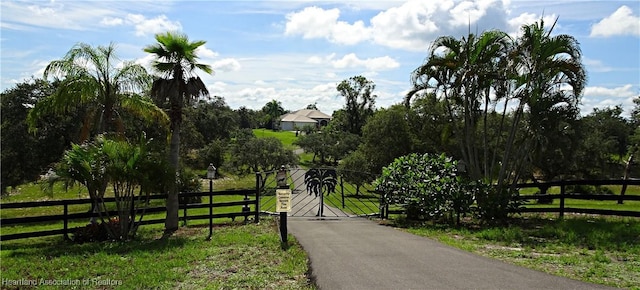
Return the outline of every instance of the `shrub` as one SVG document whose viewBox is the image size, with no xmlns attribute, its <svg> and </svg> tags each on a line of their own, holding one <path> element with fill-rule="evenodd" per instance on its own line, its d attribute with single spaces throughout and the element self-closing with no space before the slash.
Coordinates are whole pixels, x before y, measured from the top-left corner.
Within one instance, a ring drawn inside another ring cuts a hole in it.
<svg viewBox="0 0 640 290">
<path fill-rule="evenodd" d="M 511 190 L 507 188 L 500 189 L 496 187 L 485 186 L 485 190 L 478 190 L 475 196 L 477 204 L 476 209 L 476 213 L 479 218 L 486 222 L 504 221 L 511 213 L 518 212 L 521 207 L 522 207 L 523 201 L 517 199 L 519 192 L 516 190 Z"/>
<path fill-rule="evenodd" d="M 376 189 L 384 192 L 387 204 L 396 204 L 404 207 L 408 219 L 429 219 L 436 220 L 455 215 L 458 223 L 461 215 L 469 213 L 474 200 L 474 194 L 477 190 L 477 183 L 467 181 L 457 175 L 457 162 L 444 155 L 432 155 L 428 154 L 420 155 L 415 153 L 397 158 L 388 166 L 383 168 L 382 176 L 375 181 Z"/>
<path fill-rule="evenodd" d="M 177 186 L 179 192 L 199 192 L 201 189 L 201 185 L 199 176 L 193 170 L 186 168 L 181 169 L 177 179 Z M 190 204 L 202 202 L 202 196 L 191 196 L 189 197 L 179 196 L 179 201 L 181 204 L 186 203 Z"/>
<path fill-rule="evenodd" d="M 120 224 L 118 218 L 112 218 L 107 221 L 100 223 L 91 223 L 83 227 L 78 227 L 75 231 L 72 236 L 72 241 L 81 244 L 87 242 L 97 242 L 111 240 L 115 240 L 120 239 Z"/>
</svg>

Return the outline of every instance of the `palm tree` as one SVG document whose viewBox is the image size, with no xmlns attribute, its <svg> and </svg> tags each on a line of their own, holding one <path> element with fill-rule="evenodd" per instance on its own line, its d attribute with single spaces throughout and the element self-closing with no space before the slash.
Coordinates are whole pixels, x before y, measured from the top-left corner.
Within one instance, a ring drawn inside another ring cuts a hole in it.
<svg viewBox="0 0 640 290">
<path fill-rule="evenodd" d="M 438 38 L 432 45 L 427 60 L 411 74 L 411 80 L 414 87 L 405 97 L 405 103 L 408 107 L 412 96 L 423 91 L 434 93 L 444 100 L 455 134 L 459 134 L 460 153 L 472 178 L 482 178 L 486 183 L 497 183 L 496 192 L 505 194 L 507 202 L 513 185 L 521 178 L 525 168 L 531 164 L 531 152 L 545 149 L 550 131 L 545 129 L 556 126 L 565 119 L 575 116 L 580 93 L 584 87 L 585 75 L 578 43 L 573 37 L 567 35 L 549 36 L 554 27 L 546 31 L 543 21 L 522 27 L 522 35 L 514 43 L 503 31 L 486 31 L 478 37 L 472 34 L 460 40 L 447 36 Z M 498 103 L 501 107 L 502 112 L 498 112 Z"/>
<path fill-rule="evenodd" d="M 564 34 L 551 36 L 555 23 L 547 30 L 544 25 L 544 20 L 521 27 L 522 36 L 518 38 L 512 54 L 513 71 L 517 74 L 512 83 L 512 96 L 519 101 L 515 114 L 516 121 L 520 118 L 524 118 L 527 111 L 525 126 L 526 141 L 520 146 L 514 146 L 515 142 L 507 142 L 505 153 L 505 162 L 516 162 L 510 167 L 504 166 L 500 170 L 498 177 L 499 187 L 503 181 L 515 183 L 517 179 L 529 152 L 535 152 L 545 147 L 545 139 L 554 136 L 547 136 L 543 130 L 567 119 L 564 115 L 570 119 L 577 117 L 577 107 L 580 101 L 580 97 L 586 81 L 586 73 L 581 61 L 581 52 L 578 41 L 574 37 Z M 516 134 L 513 127 L 508 138 L 514 141 Z M 554 119 L 556 124 L 547 124 Z M 510 173 L 506 168 L 515 168 Z M 552 112 L 557 116 L 549 116 Z M 509 158 L 512 154 L 516 158 Z"/>
<path fill-rule="evenodd" d="M 148 98 L 141 95 L 148 89 L 151 82 L 151 77 L 142 66 L 129 61 L 119 62 L 115 52 L 116 46 L 112 43 L 107 46 L 93 47 L 87 44 L 79 43 L 72 48 L 62 59 L 52 61 L 46 68 L 44 72 L 45 79 L 51 76 L 63 79 L 55 93 L 39 102 L 30 112 L 27 119 L 31 130 L 35 132 L 38 119 L 48 113 L 64 114 L 81 106 L 86 110 L 80 140 L 84 141 L 93 135 L 108 132 L 114 132 L 123 133 L 124 125 L 120 115 L 122 110 L 126 110 L 147 120 L 165 123 L 168 119 L 167 115 Z"/>
<path fill-rule="evenodd" d="M 275 131 L 278 127 L 277 123 L 278 125 L 277 119 L 282 115 L 286 112 L 285 111 L 280 102 L 274 99 L 266 104 L 262 109 L 263 112 L 268 116 L 271 129 Z"/>
<path fill-rule="evenodd" d="M 504 79 L 501 72 L 501 64 L 511 46 L 511 39 L 502 31 L 487 31 L 478 36 L 471 34 L 459 40 L 450 36 L 439 37 L 433 43 L 429 51 L 429 56 L 425 63 L 412 72 L 411 78 L 414 88 L 405 96 L 405 105 L 409 107 L 413 96 L 420 92 L 434 93 L 442 98 L 447 108 L 454 132 L 461 135 L 460 152 L 468 167 L 471 177 L 478 178 L 487 175 L 488 163 L 487 113 L 490 108 L 497 100 L 491 98 L 491 90 L 499 80 Z M 483 127 L 482 141 L 484 154 L 480 157 L 476 135 L 481 116 L 484 126 Z"/>
<path fill-rule="evenodd" d="M 99 135 L 90 141 L 81 145 L 73 144 L 71 148 L 64 153 L 61 161 L 56 164 L 54 174 L 47 174 L 48 180 L 48 191 L 52 191 L 55 183 L 64 182 L 66 187 L 78 182 L 87 188 L 89 195 L 92 200 L 94 209 L 103 225 L 109 220 L 108 210 L 103 199 L 107 186 L 112 185 L 116 203 L 116 207 L 119 220 L 119 228 L 104 227 L 112 238 L 121 239 L 128 239 L 134 236 L 142 218 L 152 189 L 157 181 L 152 180 L 162 173 L 164 167 L 163 163 L 153 156 L 147 147 L 148 141 L 143 134 L 138 144 L 133 144 L 123 140 L 109 139 L 103 135 Z M 96 222 L 96 218 L 92 218 L 92 223 Z M 140 192 L 136 199 L 136 191 Z M 139 219 L 135 220 L 137 214 Z"/>
<path fill-rule="evenodd" d="M 191 42 L 186 35 L 172 32 L 168 32 L 155 35 L 157 43 L 144 48 L 145 52 L 153 54 L 157 58 L 153 64 L 154 69 L 162 76 L 154 81 L 151 90 L 151 96 L 160 104 L 168 108 L 169 112 L 171 134 L 169 162 L 173 171 L 178 172 L 179 168 L 180 136 L 184 103 L 189 103 L 201 96 L 208 96 L 208 91 L 202 80 L 195 74 L 195 70 L 199 69 L 209 74 L 213 73 L 211 67 L 197 62 L 198 57 L 196 53 L 197 48 L 205 44 L 205 41 L 197 41 Z M 167 215 L 165 223 L 165 230 L 168 235 L 178 229 L 178 194 L 175 179 L 171 183 L 167 200 Z"/>
</svg>

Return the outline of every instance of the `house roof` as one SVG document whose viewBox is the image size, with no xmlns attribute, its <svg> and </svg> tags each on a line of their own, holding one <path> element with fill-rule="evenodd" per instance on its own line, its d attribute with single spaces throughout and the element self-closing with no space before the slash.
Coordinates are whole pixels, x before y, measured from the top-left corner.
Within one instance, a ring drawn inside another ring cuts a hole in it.
<svg viewBox="0 0 640 290">
<path fill-rule="evenodd" d="M 280 120 L 283 122 L 287 122 L 304 123 L 317 123 L 318 121 L 302 115 L 298 115 L 293 113 L 290 113 L 283 115 Z"/>
<path fill-rule="evenodd" d="M 304 116 L 313 119 L 331 119 L 331 116 L 325 114 L 318 110 L 308 109 L 301 109 L 303 110 L 298 110 L 291 113 L 292 114 Z"/>
</svg>

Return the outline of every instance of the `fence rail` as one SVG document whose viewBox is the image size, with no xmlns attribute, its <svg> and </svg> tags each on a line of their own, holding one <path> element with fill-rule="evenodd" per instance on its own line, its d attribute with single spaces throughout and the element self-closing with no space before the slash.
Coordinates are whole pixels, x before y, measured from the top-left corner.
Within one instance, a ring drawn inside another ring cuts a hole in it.
<svg viewBox="0 0 640 290">
<path fill-rule="evenodd" d="M 183 212 L 179 219 L 185 223 L 190 220 L 198 220 L 214 218 L 231 218 L 244 217 L 246 221 L 252 215 L 255 222 L 259 221 L 260 209 L 258 191 L 250 190 L 231 190 L 208 192 L 200 192 L 180 193 L 179 197 L 182 201 L 178 207 Z M 0 218 L 1 226 L 28 224 L 48 222 L 63 222 L 62 229 L 57 229 L 27 232 L 0 235 L 0 241 L 56 235 L 63 235 L 66 239 L 73 230 L 69 228 L 69 221 L 99 217 L 98 213 L 87 212 L 69 213 L 69 205 L 91 205 L 92 199 L 86 198 L 84 199 L 76 199 L 30 202 L 5 203 L 0 205 L 3 210 L 10 209 L 25 209 L 41 207 L 62 206 L 62 214 L 53 215 L 30 216 L 10 218 Z M 188 209 L 211 208 L 210 213 L 215 208 L 225 207 L 242 206 L 241 211 L 236 212 L 218 213 L 195 215 L 188 215 Z M 220 202 L 213 202 L 215 196 L 241 196 L 243 200 Z M 145 214 L 166 212 L 166 206 L 155 206 L 144 209 Z M 209 202 L 205 203 L 187 203 L 187 197 L 210 197 Z M 158 219 L 146 220 L 142 219 L 138 224 L 143 225 L 164 223 L 165 219 Z M 148 200 L 166 200 L 166 194 L 151 195 Z M 104 198 L 104 203 L 112 203 L 116 201 L 115 197 Z M 106 216 L 117 215 L 117 210 L 101 213 Z"/>
<path fill-rule="evenodd" d="M 531 208 L 522 208 L 519 212 L 540 213 L 558 213 L 561 218 L 566 213 L 595 214 L 602 215 L 609 215 L 635 217 L 640 217 L 640 207 L 638 211 L 618 210 L 592 209 L 566 207 L 565 204 L 566 199 L 590 200 L 607 201 L 605 200 L 617 201 L 621 204 L 625 201 L 640 201 L 640 196 L 636 195 L 624 195 L 570 193 L 565 192 L 568 186 L 591 186 L 618 185 L 622 186 L 622 191 L 626 190 L 627 186 L 632 185 L 640 185 L 640 180 L 636 179 L 630 179 L 628 180 L 620 179 L 614 180 L 569 180 L 542 182 L 522 183 L 514 186 L 519 189 L 526 188 L 538 188 L 541 194 L 527 195 L 518 196 L 518 200 L 551 200 L 560 199 L 559 207 Z M 560 187 L 560 194 L 545 194 L 552 187 Z"/>
<path fill-rule="evenodd" d="M 615 180 L 569 180 L 557 181 L 524 183 L 516 184 L 516 188 L 520 189 L 525 188 L 538 188 L 542 194 L 524 195 L 519 195 L 516 199 L 525 201 L 530 200 L 549 200 L 560 199 L 559 207 L 520 208 L 518 212 L 539 213 L 558 213 L 561 218 L 566 213 L 593 214 L 617 216 L 640 217 L 640 206 L 637 211 L 581 208 L 567 207 L 565 205 L 566 199 L 593 200 L 605 201 L 606 200 L 617 201 L 622 204 L 625 201 L 640 201 L 640 195 L 618 195 L 594 194 L 566 193 L 566 186 L 586 185 L 590 186 L 619 185 L 625 188 L 630 185 L 640 185 L 640 180 L 636 179 L 631 179 L 627 180 L 621 179 Z M 400 209 L 390 210 L 388 204 L 384 204 L 382 208 L 381 218 L 388 218 L 390 214 L 404 214 L 406 210 Z M 545 194 L 552 187 L 560 187 L 561 194 Z"/>
</svg>

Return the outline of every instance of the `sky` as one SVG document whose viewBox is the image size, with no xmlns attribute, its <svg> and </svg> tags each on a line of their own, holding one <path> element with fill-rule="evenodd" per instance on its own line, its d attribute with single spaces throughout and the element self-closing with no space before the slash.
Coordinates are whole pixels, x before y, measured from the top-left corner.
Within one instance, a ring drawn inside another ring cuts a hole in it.
<svg viewBox="0 0 640 290">
<path fill-rule="evenodd" d="M 185 33 L 191 41 L 202 40 L 207 42 L 198 52 L 200 62 L 212 66 L 214 74 L 199 73 L 212 95 L 223 97 L 233 110 L 242 106 L 257 110 L 273 99 L 280 101 L 284 108 L 294 111 L 315 103 L 320 110 L 329 114 L 343 107 L 345 102 L 336 89 L 337 84 L 351 76 L 362 75 L 375 83 L 376 107 L 387 107 L 401 102 L 410 87 L 410 73 L 424 62 L 431 42 L 439 36 L 453 36 L 459 38 L 471 32 L 499 29 L 515 37 L 523 24 L 530 24 L 542 18 L 548 26 L 558 19 L 552 35 L 567 34 L 576 38 L 580 44 L 588 79 L 581 101 L 581 114 L 589 114 L 593 109 L 621 105 L 627 116 L 633 106 L 632 98 L 640 96 L 640 1 L 576 1 L 520 0 L 356 1 L 154 1 L 23 1 L 1 0 L 0 5 L 0 92 L 33 77 L 41 77 L 48 62 L 61 58 L 76 44 L 81 42 L 94 46 L 116 43 L 118 59 L 137 62 L 149 68 L 153 57 L 143 51 L 144 47 L 155 43 L 154 34 L 168 31 Z"/>
</svg>

